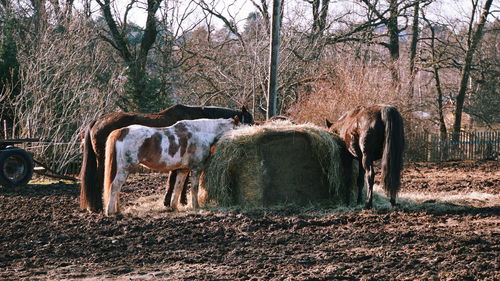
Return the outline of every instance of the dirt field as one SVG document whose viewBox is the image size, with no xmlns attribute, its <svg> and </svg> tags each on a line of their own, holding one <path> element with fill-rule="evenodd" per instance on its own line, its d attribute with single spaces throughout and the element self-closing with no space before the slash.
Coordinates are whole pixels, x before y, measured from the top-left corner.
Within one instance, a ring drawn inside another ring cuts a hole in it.
<svg viewBox="0 0 500 281">
<path fill-rule="evenodd" d="M 32 184 L 26 187 L 8 190 L 0 187 L 0 279 L 13 280 L 58 280 L 62 279 L 107 280 L 434 280 L 500 280 L 500 165 L 498 161 L 431 164 L 407 164 L 403 177 L 403 188 L 399 207 L 391 210 L 385 197 L 377 196 L 374 210 L 366 211 L 358 207 L 337 209 L 313 207 L 295 209 L 288 205 L 271 211 L 205 210 L 174 213 L 164 211 L 159 204 L 166 176 L 157 174 L 137 175 L 127 181 L 121 200 L 124 205 L 123 215 L 111 218 L 80 211 L 78 207 L 79 185 L 66 183 Z"/>
</svg>

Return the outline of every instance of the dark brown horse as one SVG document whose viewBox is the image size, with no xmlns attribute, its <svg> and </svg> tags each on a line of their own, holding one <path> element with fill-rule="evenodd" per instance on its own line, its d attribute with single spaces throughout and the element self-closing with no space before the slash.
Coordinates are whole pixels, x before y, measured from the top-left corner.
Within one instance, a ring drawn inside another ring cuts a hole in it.
<svg viewBox="0 0 500 281">
<path fill-rule="evenodd" d="M 104 176 L 105 146 L 108 135 L 114 130 L 122 128 L 134 124 L 152 127 L 163 127 L 170 126 L 180 120 L 190 120 L 204 118 L 214 119 L 219 118 L 230 118 L 238 115 L 241 122 L 247 124 L 253 124 L 253 118 L 250 112 L 243 106 L 241 111 L 221 107 L 201 106 L 188 106 L 179 104 L 154 114 L 145 114 L 118 112 L 107 114 L 92 122 L 86 130 L 84 136 L 84 148 L 82 165 L 80 174 L 81 178 L 80 207 L 93 212 L 100 212 L 102 209 L 102 199 Z M 169 182 L 175 182 L 175 175 L 171 174 Z M 166 193 L 166 197 L 171 195 Z"/>
<path fill-rule="evenodd" d="M 327 125 L 331 130 L 340 135 L 344 140 L 347 148 L 352 155 L 360 161 L 360 171 L 358 179 L 358 203 L 361 203 L 362 198 L 363 178 L 364 176 L 364 185 L 367 186 L 367 195 L 365 205 L 368 209 L 372 207 L 372 198 L 374 179 L 375 175 L 374 171 L 373 162 L 382 158 L 381 166 L 382 182 L 383 189 L 390 198 L 391 205 L 395 207 L 397 194 L 400 188 L 401 171 L 403 164 L 404 136 L 403 120 L 396 108 L 386 105 L 374 105 L 368 107 L 360 106 L 342 115 L 336 122 L 332 123 L 326 120 Z"/>
</svg>

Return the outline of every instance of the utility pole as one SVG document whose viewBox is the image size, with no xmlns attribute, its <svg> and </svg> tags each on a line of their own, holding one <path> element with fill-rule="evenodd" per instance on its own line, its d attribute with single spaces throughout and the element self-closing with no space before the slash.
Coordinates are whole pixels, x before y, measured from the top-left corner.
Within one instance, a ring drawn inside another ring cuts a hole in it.
<svg viewBox="0 0 500 281">
<path fill-rule="evenodd" d="M 268 119 L 276 115 L 277 91 L 277 80 L 279 61 L 278 57 L 279 53 L 279 49 L 281 16 L 280 14 L 281 8 L 281 0 L 273 0 L 273 4 L 271 28 L 271 41 L 270 50 L 269 73 L 268 94 L 267 115 L 267 119 Z"/>
</svg>

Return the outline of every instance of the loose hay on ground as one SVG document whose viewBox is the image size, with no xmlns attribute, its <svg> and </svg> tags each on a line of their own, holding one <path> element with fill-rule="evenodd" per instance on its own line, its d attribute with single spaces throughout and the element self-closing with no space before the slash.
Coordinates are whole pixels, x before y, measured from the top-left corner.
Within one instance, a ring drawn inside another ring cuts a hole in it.
<svg viewBox="0 0 500 281">
<path fill-rule="evenodd" d="M 301 204 L 327 200 L 328 202 L 349 204 L 357 199 L 357 190 L 353 179 L 357 177 L 357 161 L 353 161 L 344 147 L 342 140 L 337 136 L 319 127 L 310 124 L 294 125 L 288 122 L 277 121 L 260 126 L 244 127 L 230 132 L 221 137 L 217 143 L 214 155 L 210 160 L 204 179 L 204 184 L 208 194 L 208 200 L 219 206 L 242 205 L 246 207 L 256 207 L 267 206 L 285 203 L 297 203 Z"/>
</svg>

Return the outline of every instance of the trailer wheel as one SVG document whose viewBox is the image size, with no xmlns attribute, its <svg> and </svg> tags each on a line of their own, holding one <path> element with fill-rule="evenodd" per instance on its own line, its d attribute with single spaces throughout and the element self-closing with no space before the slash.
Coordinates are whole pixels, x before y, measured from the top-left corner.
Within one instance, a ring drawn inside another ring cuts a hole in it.
<svg viewBox="0 0 500 281">
<path fill-rule="evenodd" d="M 16 147 L 11 147 L 0 151 L 0 184 L 6 187 L 12 187 L 24 185 L 28 183 L 32 177 L 34 164 L 31 155 L 23 149 Z"/>
</svg>

